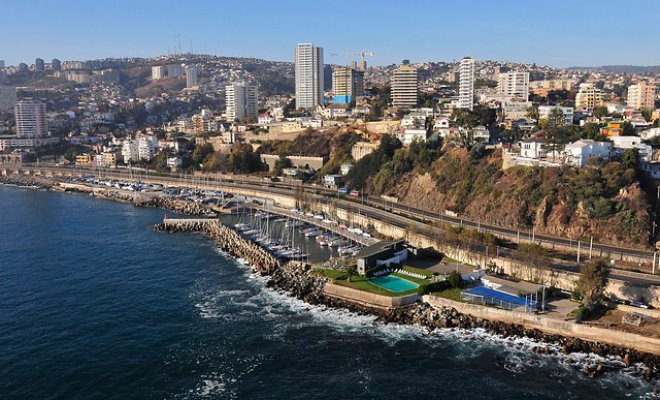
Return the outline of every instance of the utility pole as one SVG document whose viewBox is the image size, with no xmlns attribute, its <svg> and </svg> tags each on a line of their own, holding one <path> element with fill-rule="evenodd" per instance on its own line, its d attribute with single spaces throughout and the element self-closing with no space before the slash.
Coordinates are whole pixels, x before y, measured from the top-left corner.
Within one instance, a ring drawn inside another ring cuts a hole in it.
<svg viewBox="0 0 660 400">
<path fill-rule="evenodd" d="M 590 260 L 592 259 L 593 243 L 593 235 L 591 235 L 590 242 L 589 258 Z"/>
<path fill-rule="evenodd" d="M 581 243 L 582 242 L 578 241 L 577 252 L 577 264 L 581 263 L 580 262 L 580 248 Z"/>
</svg>

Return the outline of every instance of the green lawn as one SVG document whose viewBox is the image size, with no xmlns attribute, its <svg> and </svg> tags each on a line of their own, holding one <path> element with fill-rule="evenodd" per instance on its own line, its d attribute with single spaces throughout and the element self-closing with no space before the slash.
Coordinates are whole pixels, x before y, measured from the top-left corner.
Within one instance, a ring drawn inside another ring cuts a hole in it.
<svg viewBox="0 0 660 400">
<path fill-rule="evenodd" d="M 336 284 L 353 288 L 371 293 L 393 297 L 397 297 L 417 293 L 420 288 L 410 290 L 401 292 L 393 292 L 375 284 L 369 282 L 366 278 L 356 275 L 352 277 L 350 283 L 345 271 L 341 270 L 322 268 L 315 268 L 313 272 L 331 279 Z M 416 283 L 422 286 L 429 283 L 429 281 L 416 279 L 406 275 L 394 274 L 394 275 Z"/>
<path fill-rule="evenodd" d="M 462 291 L 460 288 L 450 288 L 445 290 L 437 292 L 432 292 L 432 295 L 445 298 L 456 301 L 461 301 L 460 295 Z"/>
</svg>

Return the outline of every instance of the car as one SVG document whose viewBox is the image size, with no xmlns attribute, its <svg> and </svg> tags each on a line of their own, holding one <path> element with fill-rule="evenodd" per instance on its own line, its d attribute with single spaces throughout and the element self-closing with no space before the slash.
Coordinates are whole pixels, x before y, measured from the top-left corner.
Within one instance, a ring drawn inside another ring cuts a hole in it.
<svg viewBox="0 0 660 400">
<path fill-rule="evenodd" d="M 338 192 L 343 194 L 347 194 L 349 193 L 349 189 L 345 187 L 343 187 L 338 189 Z"/>
</svg>

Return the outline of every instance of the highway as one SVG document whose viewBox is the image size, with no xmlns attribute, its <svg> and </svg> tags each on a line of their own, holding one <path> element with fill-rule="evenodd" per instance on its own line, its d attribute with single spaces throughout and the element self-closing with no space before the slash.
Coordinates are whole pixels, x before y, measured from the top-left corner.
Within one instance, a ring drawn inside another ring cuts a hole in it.
<svg viewBox="0 0 660 400">
<path fill-rule="evenodd" d="M 515 242 L 519 238 L 523 240 L 533 240 L 548 246 L 564 246 L 577 251 L 578 245 L 577 241 L 561 237 L 537 234 L 531 231 L 524 231 L 441 214 L 364 195 L 358 199 L 341 194 L 335 190 L 316 185 L 284 182 L 273 182 L 258 177 L 229 175 L 203 176 L 188 175 L 158 174 L 149 171 L 134 169 L 103 169 L 59 167 L 48 165 L 22 165 L 20 169 L 27 170 L 46 169 L 71 173 L 78 175 L 95 175 L 117 179 L 146 180 L 173 185 L 224 185 L 253 190 L 257 187 L 281 195 L 291 196 L 297 187 L 302 188 L 307 195 L 315 195 L 314 200 L 327 202 L 331 199 L 342 204 L 342 208 L 358 210 L 368 216 L 377 218 L 403 228 L 416 224 L 420 230 L 431 229 L 427 224 L 420 224 L 416 221 L 438 222 L 438 221 L 477 229 L 497 235 L 506 237 Z M 606 254 L 612 259 L 627 257 L 642 258 L 650 271 L 651 264 L 655 262 L 655 255 L 653 251 L 634 249 L 593 242 L 593 254 Z M 583 240 L 580 245 L 584 256 L 588 254 L 590 243 Z"/>
</svg>

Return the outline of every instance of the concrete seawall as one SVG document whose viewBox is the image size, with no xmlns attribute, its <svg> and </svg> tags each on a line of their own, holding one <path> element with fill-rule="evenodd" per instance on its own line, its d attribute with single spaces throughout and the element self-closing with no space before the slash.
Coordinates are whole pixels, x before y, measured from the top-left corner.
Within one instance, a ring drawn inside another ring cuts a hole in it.
<svg viewBox="0 0 660 400">
<path fill-rule="evenodd" d="M 577 323 L 555 319 L 528 313 L 505 310 L 473 304 L 459 302 L 431 295 L 425 295 L 422 300 L 433 306 L 453 308 L 459 312 L 473 317 L 513 324 L 520 325 L 528 329 L 536 329 L 552 334 L 576 337 L 587 341 L 607 343 L 613 345 L 620 345 L 624 343 L 628 347 L 650 354 L 660 355 L 660 340 L 653 338 L 630 333 L 599 328 Z"/>
<path fill-rule="evenodd" d="M 421 297 L 415 294 L 397 297 L 393 297 L 371 293 L 333 283 L 327 283 L 324 288 L 323 295 L 338 298 L 350 301 L 369 307 L 375 307 L 385 309 L 389 309 L 411 305 L 418 301 Z"/>
</svg>

